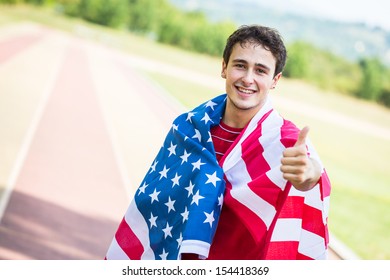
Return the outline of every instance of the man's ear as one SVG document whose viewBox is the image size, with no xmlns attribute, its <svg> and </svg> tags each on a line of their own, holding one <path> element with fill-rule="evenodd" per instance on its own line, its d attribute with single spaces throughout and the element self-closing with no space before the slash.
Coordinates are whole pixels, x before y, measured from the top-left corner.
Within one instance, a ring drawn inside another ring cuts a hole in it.
<svg viewBox="0 0 390 280">
<path fill-rule="evenodd" d="M 222 64 L 221 77 L 225 79 L 226 79 L 226 68 L 227 66 L 225 62 L 223 61 L 222 60 Z"/>
<path fill-rule="evenodd" d="M 282 72 L 278 73 L 273 79 L 273 82 L 271 87 L 273 90 L 276 86 L 278 82 L 282 75 Z"/>
</svg>

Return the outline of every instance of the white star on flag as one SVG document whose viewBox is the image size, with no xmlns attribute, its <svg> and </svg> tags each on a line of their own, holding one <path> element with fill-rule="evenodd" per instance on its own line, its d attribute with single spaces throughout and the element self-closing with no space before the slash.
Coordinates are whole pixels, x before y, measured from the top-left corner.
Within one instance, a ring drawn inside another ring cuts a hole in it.
<svg viewBox="0 0 390 280">
<path fill-rule="evenodd" d="M 216 171 L 212 174 L 206 174 L 207 178 L 208 176 L 208 181 L 207 179 L 206 184 L 211 183 L 215 186 L 213 187 L 216 187 L 216 183 L 217 181 L 221 181 L 221 179 L 217 177 L 216 172 Z"/>
<path fill-rule="evenodd" d="M 153 203 L 154 201 L 158 201 L 156 202 L 160 201 L 158 200 L 158 196 L 160 193 L 160 191 L 158 192 L 157 193 L 156 188 L 153 193 L 149 195 L 151 198 L 151 203 Z"/>
<path fill-rule="evenodd" d="M 187 207 L 185 207 L 185 209 L 183 213 L 181 213 L 181 215 L 183 218 L 183 224 L 187 219 L 188 221 L 189 211 L 187 209 Z"/>
<path fill-rule="evenodd" d="M 162 176 L 160 176 L 160 181 L 163 177 L 167 178 L 167 172 L 169 171 L 169 167 L 167 170 L 166 166 L 165 164 L 163 170 L 158 173 Z"/>
<path fill-rule="evenodd" d="M 168 202 L 164 204 L 168 207 L 168 214 L 171 210 L 174 211 L 175 211 L 174 205 L 175 201 L 174 199 L 173 202 L 169 196 L 168 201 Z"/>
<path fill-rule="evenodd" d="M 181 232 L 180 235 L 178 239 L 176 239 L 176 240 L 178 244 L 178 249 L 180 247 L 183 240 L 183 237 Z"/>
<path fill-rule="evenodd" d="M 176 155 L 176 151 L 175 150 L 177 146 L 178 145 L 173 145 L 172 141 L 169 148 L 167 148 L 169 151 L 170 152 L 168 156 L 169 158 L 172 154 Z"/>
<path fill-rule="evenodd" d="M 205 105 L 205 107 L 210 107 L 214 112 L 214 106 L 215 106 L 218 104 L 216 103 L 211 100 L 209 100 Z"/>
<path fill-rule="evenodd" d="M 196 170 L 194 169 L 199 169 L 200 171 L 200 166 L 205 164 L 206 163 L 202 163 L 200 158 L 197 162 L 191 163 L 194 167 L 193 167 L 192 171 Z"/>
<path fill-rule="evenodd" d="M 201 133 L 198 131 L 200 130 L 194 129 L 195 131 L 195 135 L 191 138 L 196 138 L 200 141 L 198 142 L 201 142 Z"/>
<path fill-rule="evenodd" d="M 171 230 L 174 228 L 170 226 L 168 222 L 167 223 L 167 224 L 165 228 L 163 229 L 162 229 L 164 233 L 164 238 L 165 238 L 169 237 L 167 236 L 172 237 Z"/>
<path fill-rule="evenodd" d="M 158 161 L 154 161 L 154 162 L 151 167 L 150 169 L 151 169 L 150 173 L 151 173 L 157 170 L 156 169 L 156 168 Z"/>
<path fill-rule="evenodd" d="M 176 173 L 174 178 L 171 179 L 171 180 L 173 183 L 172 187 L 176 186 L 174 185 L 179 185 L 179 179 L 182 177 L 177 175 L 179 174 L 177 173 Z"/>
<path fill-rule="evenodd" d="M 204 116 L 201 120 L 205 122 L 206 125 L 208 121 L 209 122 L 213 123 L 208 114 L 206 112 Z"/>
<path fill-rule="evenodd" d="M 207 142 L 213 142 L 211 132 L 210 131 L 208 132 L 209 138 Z"/>
<path fill-rule="evenodd" d="M 196 114 L 192 112 L 189 112 L 187 116 L 187 117 L 186 121 L 190 121 L 192 124 L 192 122 L 191 118 Z"/>
<path fill-rule="evenodd" d="M 142 186 L 139 187 L 139 190 L 138 195 L 142 194 L 140 193 L 145 193 L 145 190 L 148 185 L 144 182 Z"/>
<path fill-rule="evenodd" d="M 199 194 L 199 189 L 196 194 L 193 196 L 192 200 L 191 205 L 195 203 L 197 205 L 199 205 L 199 200 L 205 198 Z"/>
<path fill-rule="evenodd" d="M 193 188 L 195 187 L 194 183 L 193 185 L 190 179 L 189 186 L 184 188 L 188 191 L 188 197 L 191 195 L 193 195 Z"/>
<path fill-rule="evenodd" d="M 206 218 L 204 222 L 202 223 L 209 223 L 211 228 L 214 221 L 215 221 L 214 216 L 214 211 L 210 212 L 212 213 L 208 213 L 204 212 L 204 213 L 206 216 Z"/>
<path fill-rule="evenodd" d="M 222 210 L 223 202 L 223 194 L 221 194 L 218 198 L 218 207 L 219 205 Z"/>
<path fill-rule="evenodd" d="M 184 154 L 181 156 L 179 157 L 182 159 L 182 163 L 181 164 L 185 163 L 183 162 L 188 162 L 188 158 L 191 154 L 192 153 L 187 153 L 186 149 L 185 151 L 184 149 Z"/>
<path fill-rule="evenodd" d="M 150 224 L 150 228 L 154 227 L 153 226 L 157 227 L 156 221 L 158 217 L 159 216 L 153 216 L 152 212 L 151 215 L 151 216 L 149 220 Z"/>
<path fill-rule="evenodd" d="M 166 253 L 164 248 L 162 254 L 158 255 L 160 256 L 162 260 L 167 260 L 168 253 L 167 251 Z"/>
</svg>

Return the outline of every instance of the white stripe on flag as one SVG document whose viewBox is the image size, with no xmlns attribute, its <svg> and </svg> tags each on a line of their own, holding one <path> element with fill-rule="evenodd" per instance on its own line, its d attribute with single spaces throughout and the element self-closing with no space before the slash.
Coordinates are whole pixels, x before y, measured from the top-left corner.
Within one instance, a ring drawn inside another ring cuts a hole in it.
<svg viewBox="0 0 390 280">
<path fill-rule="evenodd" d="M 145 259 L 150 260 L 155 259 L 154 251 L 150 248 L 149 235 L 149 229 L 147 224 L 143 216 L 139 211 L 135 202 L 135 200 L 133 200 L 130 205 L 125 215 L 126 222 L 137 237 L 140 242 L 143 246 L 144 250 L 141 259 Z"/>
<path fill-rule="evenodd" d="M 305 193 L 305 196 L 304 203 L 308 205 L 321 211 L 322 211 L 323 207 L 323 202 L 321 199 L 321 194 L 319 184 L 318 184 L 310 190 Z"/>
<path fill-rule="evenodd" d="M 330 197 L 328 196 L 326 197 L 324 197 L 324 201 L 323 216 L 323 223 L 326 224 L 327 224 L 327 217 L 329 217 L 330 200 Z"/>
<path fill-rule="evenodd" d="M 292 187 L 291 188 L 288 195 L 291 197 L 293 196 L 300 197 L 305 197 L 305 193 L 307 192 L 297 190 L 296 188 Z"/>
<path fill-rule="evenodd" d="M 263 156 L 266 161 L 271 168 L 277 167 L 281 165 L 281 158 L 282 154 L 285 149 L 284 145 L 280 142 L 281 136 L 281 128 L 283 124 L 283 120 L 280 115 L 279 115 L 273 110 L 270 115 L 266 118 L 262 124 L 262 135 L 259 139 L 260 144 L 264 149 Z M 275 141 L 276 138 L 280 141 Z"/>
<path fill-rule="evenodd" d="M 279 218 L 276 223 L 275 226 L 271 239 L 271 241 L 298 241 L 300 240 L 301 232 L 301 227 L 302 221 L 301 219 L 287 218 Z"/>
<path fill-rule="evenodd" d="M 284 190 L 286 186 L 287 180 L 283 178 L 283 175 L 281 171 L 279 166 L 277 167 L 271 168 L 270 170 L 266 172 L 266 176 L 269 178 L 271 182 L 277 186 L 282 190 Z"/>
<path fill-rule="evenodd" d="M 322 259 L 326 258 L 327 252 L 326 253 L 325 243 L 324 239 L 320 236 L 306 230 L 302 230 L 301 236 L 301 241 L 299 244 L 298 251 L 302 254 L 311 258 L 316 259 Z"/>
<path fill-rule="evenodd" d="M 106 255 L 107 260 L 128 260 L 129 258 L 119 245 L 117 242 L 116 238 L 113 238 L 113 239 L 109 247 L 108 251 Z"/>
<path fill-rule="evenodd" d="M 239 161 L 234 168 L 234 174 L 238 175 L 237 179 L 231 176 L 231 172 L 227 172 L 226 176 L 228 180 L 232 185 L 231 196 L 248 208 L 264 221 L 268 229 L 273 220 L 276 213 L 275 207 L 264 200 L 255 193 L 248 187 L 248 183 L 252 180 L 250 176 L 247 171 L 246 166 L 244 161 Z"/>
<path fill-rule="evenodd" d="M 316 159 L 319 164 L 320 164 L 320 168 L 323 169 L 323 165 L 320 158 L 313 145 L 309 137 L 306 140 L 306 144 L 310 157 Z"/>
</svg>

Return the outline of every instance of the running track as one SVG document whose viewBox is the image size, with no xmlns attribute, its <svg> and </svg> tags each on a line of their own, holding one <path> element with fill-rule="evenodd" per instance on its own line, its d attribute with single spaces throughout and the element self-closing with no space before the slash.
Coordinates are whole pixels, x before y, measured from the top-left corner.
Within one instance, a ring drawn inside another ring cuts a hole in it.
<svg viewBox="0 0 390 280">
<path fill-rule="evenodd" d="M 2 114 L 1 131 L 1 155 L 12 154 L 2 164 L 8 172 L 3 171 L 0 186 L 3 190 L 0 202 L 0 259 L 103 259 L 117 227 L 126 209 L 133 191 L 148 167 L 157 152 L 162 139 L 178 110 L 162 99 L 162 95 L 141 76 L 136 73 L 126 59 L 119 54 L 75 38 L 38 27 L 24 25 L 0 37 L 0 94 Z"/>
</svg>

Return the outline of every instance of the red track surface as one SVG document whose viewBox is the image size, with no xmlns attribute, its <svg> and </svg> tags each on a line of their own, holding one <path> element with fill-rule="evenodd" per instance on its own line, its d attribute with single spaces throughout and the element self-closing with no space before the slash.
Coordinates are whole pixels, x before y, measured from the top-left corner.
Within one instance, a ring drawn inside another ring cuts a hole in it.
<svg viewBox="0 0 390 280">
<path fill-rule="evenodd" d="M 103 259 L 109 244 L 129 201 L 128 195 L 117 157 L 98 96 L 89 60 L 89 52 L 95 48 L 80 40 L 65 38 L 63 42 L 62 61 L 57 65 L 58 71 L 46 99 L 42 96 L 40 104 L 43 108 L 27 150 L 12 186 L 8 186 L 11 196 L 5 201 L 6 207 L 0 225 L 0 259 Z M 42 48 L 52 37 L 61 35 L 39 29 L 32 34 L 23 34 L 0 41 L 0 67 L 6 68 L 19 56 L 28 54 L 30 48 Z M 123 76 L 131 74 L 128 78 L 129 83 L 138 83 L 145 89 L 140 79 L 135 78 L 128 65 L 121 65 Z M 12 88 L 1 88 L 2 95 L 12 94 Z M 138 93 L 131 98 L 146 98 Z M 114 65 L 118 57 L 109 57 Z M 139 102 L 135 99 L 133 107 Z M 148 96 L 155 94 L 149 91 Z"/>
</svg>

